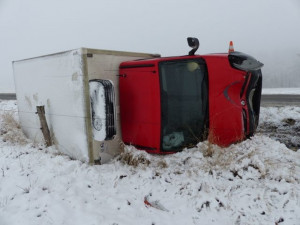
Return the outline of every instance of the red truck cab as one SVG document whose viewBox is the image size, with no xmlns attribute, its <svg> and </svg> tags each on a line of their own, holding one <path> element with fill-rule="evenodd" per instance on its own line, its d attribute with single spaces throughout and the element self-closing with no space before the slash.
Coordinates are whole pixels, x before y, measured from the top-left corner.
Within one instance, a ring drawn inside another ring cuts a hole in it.
<svg viewBox="0 0 300 225">
<path fill-rule="evenodd" d="M 165 154 L 179 151 L 194 146 L 201 141 L 208 139 L 212 143 L 222 146 L 227 146 L 245 139 L 254 133 L 258 125 L 262 83 L 262 76 L 260 68 L 264 65 L 245 53 L 235 52 L 220 54 L 196 55 L 194 54 L 200 44 L 196 38 L 188 38 L 189 45 L 193 48 L 187 56 L 165 57 L 124 62 L 120 64 L 119 92 L 122 138 L 125 144 L 130 144 L 151 153 Z"/>
</svg>

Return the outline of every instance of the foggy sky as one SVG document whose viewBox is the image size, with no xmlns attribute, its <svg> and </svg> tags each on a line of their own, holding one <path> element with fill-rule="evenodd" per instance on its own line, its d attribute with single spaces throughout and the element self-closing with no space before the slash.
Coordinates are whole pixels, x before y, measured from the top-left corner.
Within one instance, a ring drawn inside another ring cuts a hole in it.
<svg viewBox="0 0 300 225">
<path fill-rule="evenodd" d="M 0 92 L 14 92 L 13 72 L 11 62 L 16 60 L 68 50 L 83 47 L 113 50 L 158 53 L 164 56 L 179 55 L 186 55 L 189 50 L 186 40 L 187 36 L 194 36 L 199 38 L 200 42 L 199 54 L 228 51 L 229 41 L 233 39 L 235 50 L 250 54 L 266 65 L 263 67 L 264 87 L 300 87 L 300 0 L 254 0 L 250 1 L 230 0 L 187 0 L 183 1 L 167 0 L 88 0 L 84 1 L 76 0 L 0 0 Z"/>
</svg>

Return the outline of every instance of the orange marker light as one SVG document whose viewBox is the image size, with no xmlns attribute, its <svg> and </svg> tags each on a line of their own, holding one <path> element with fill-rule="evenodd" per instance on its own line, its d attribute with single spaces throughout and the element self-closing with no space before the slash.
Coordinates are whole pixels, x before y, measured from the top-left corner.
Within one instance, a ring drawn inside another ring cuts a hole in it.
<svg viewBox="0 0 300 225">
<path fill-rule="evenodd" d="M 233 42 L 231 41 L 230 41 L 228 53 L 234 52 Z"/>
</svg>

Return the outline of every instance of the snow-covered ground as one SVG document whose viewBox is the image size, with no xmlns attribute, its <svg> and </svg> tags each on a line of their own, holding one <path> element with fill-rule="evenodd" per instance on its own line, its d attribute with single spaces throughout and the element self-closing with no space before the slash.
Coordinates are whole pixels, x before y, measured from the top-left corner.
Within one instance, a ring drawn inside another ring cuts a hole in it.
<svg viewBox="0 0 300 225">
<path fill-rule="evenodd" d="M 0 109 L 0 225 L 39 225 L 43 224 L 88 225 L 97 224 L 118 225 L 159 225 L 206 224 L 239 225 L 269 224 L 300 225 L 300 150 L 292 151 L 283 144 L 259 133 L 250 140 L 222 149 L 207 142 L 199 143 L 197 148 L 189 149 L 176 154 L 164 156 L 150 155 L 142 151 L 138 151 L 129 146 L 122 155 L 108 164 L 97 166 L 90 166 L 60 154 L 52 147 L 46 148 L 25 139 L 12 118 L 17 116 L 17 112 L 9 116 L 4 110 L 16 110 L 15 101 L 1 101 Z M 292 119 L 299 124 L 300 107 L 285 107 L 283 108 L 262 108 L 261 121 L 279 124 L 286 119 Z M 299 138 L 297 132 L 294 137 Z"/>
<path fill-rule="evenodd" d="M 296 150 L 300 149 L 300 107 L 290 106 L 285 107 L 275 107 L 261 108 L 260 123 L 258 128 L 258 132 L 268 136 L 275 140 L 277 140 L 285 144 L 289 149 Z"/>
</svg>

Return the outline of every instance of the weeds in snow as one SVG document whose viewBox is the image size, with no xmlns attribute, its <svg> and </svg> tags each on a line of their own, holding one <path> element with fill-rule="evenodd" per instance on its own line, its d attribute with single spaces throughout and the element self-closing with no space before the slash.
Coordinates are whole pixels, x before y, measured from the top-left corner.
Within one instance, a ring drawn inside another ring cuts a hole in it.
<svg viewBox="0 0 300 225">
<path fill-rule="evenodd" d="M 19 124 L 14 117 L 13 113 L 9 112 L 5 112 L 7 113 L 2 114 L 0 118 L 0 126 L 1 124 L 0 131 L 0 137 L 1 135 L 3 141 L 5 142 L 9 142 L 13 144 L 17 144 L 24 145 L 28 143 L 28 140 L 23 133 Z"/>
<path fill-rule="evenodd" d="M 126 147 L 125 146 L 124 153 L 123 151 L 117 159 L 125 164 L 135 167 L 142 165 L 146 166 L 150 165 L 149 155 L 145 152 L 141 151 L 135 151 L 130 148 L 130 146 Z"/>
<path fill-rule="evenodd" d="M 24 194 L 28 194 L 30 191 L 31 187 L 30 186 L 28 187 L 22 188 L 24 187 L 16 186 L 21 189 L 22 189 Z"/>
</svg>

